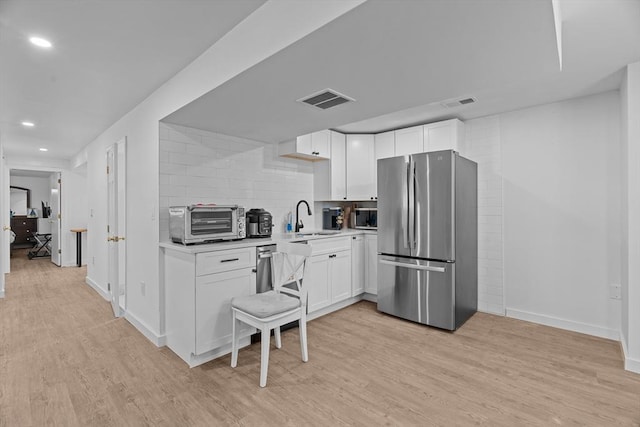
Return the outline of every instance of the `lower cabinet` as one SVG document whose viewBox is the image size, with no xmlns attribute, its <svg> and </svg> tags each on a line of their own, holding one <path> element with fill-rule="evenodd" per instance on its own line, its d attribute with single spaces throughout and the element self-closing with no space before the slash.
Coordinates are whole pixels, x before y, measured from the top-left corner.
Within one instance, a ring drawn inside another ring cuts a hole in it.
<svg viewBox="0 0 640 427">
<path fill-rule="evenodd" d="M 231 301 L 232 297 L 254 294 L 256 290 L 255 257 L 255 247 L 196 253 L 165 248 L 163 254 L 165 301 L 165 333 L 167 346 L 192 367 L 229 353 L 232 336 L 232 318 Z M 247 342 L 254 329 L 243 323 L 239 336 Z"/>
<path fill-rule="evenodd" d="M 352 281 L 351 296 L 356 296 L 365 292 L 365 240 L 363 235 L 352 236 L 351 256 L 352 260 Z"/>
<path fill-rule="evenodd" d="M 255 293 L 255 275 L 251 268 L 244 269 L 200 276 L 196 278 L 195 321 L 196 332 L 195 337 L 195 354 L 202 354 L 227 344 L 231 342 L 232 334 L 231 301 L 232 297 L 250 295 Z M 253 328 L 241 322 L 241 334 L 252 333 Z"/>
<path fill-rule="evenodd" d="M 377 295 L 377 271 L 378 267 L 377 260 L 377 240 L 378 236 L 368 234 L 364 236 L 365 244 L 365 266 L 364 270 L 365 274 L 365 292 L 370 294 Z"/>
<path fill-rule="evenodd" d="M 332 239 L 326 239 L 310 242 L 313 251 L 308 269 L 305 273 L 305 278 L 308 288 L 308 312 L 311 313 L 352 297 L 352 270 L 351 245 L 349 236 Z"/>
</svg>

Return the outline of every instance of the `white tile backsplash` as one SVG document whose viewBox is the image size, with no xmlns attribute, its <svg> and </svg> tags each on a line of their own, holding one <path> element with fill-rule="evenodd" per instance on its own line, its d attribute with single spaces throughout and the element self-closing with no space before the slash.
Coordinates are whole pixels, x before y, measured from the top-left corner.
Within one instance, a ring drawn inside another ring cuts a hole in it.
<svg viewBox="0 0 640 427">
<path fill-rule="evenodd" d="M 228 136 L 197 129 L 160 122 L 160 240 L 168 240 L 168 206 L 198 203 L 237 204 L 247 208 L 264 208 L 272 214 L 276 232 L 283 232 L 288 213 L 295 210 L 296 203 L 303 198 L 313 204 L 313 168 L 310 162 L 278 157 L 277 145 Z M 314 222 L 307 219 L 309 225 Z"/>
<path fill-rule="evenodd" d="M 503 241 L 503 209 L 502 160 L 499 116 L 494 116 L 470 120 L 465 122 L 465 139 L 459 150 L 462 155 L 478 163 L 478 310 L 503 315 L 505 314 L 504 300 Z"/>
</svg>

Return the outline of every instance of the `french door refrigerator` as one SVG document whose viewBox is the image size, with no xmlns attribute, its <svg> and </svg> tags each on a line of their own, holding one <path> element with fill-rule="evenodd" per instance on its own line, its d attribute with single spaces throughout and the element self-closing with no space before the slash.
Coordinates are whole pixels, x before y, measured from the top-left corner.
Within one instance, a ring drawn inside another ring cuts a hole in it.
<svg viewBox="0 0 640 427">
<path fill-rule="evenodd" d="M 457 330 L 477 309 L 477 164 L 451 150 L 446 150 L 382 159 L 378 160 L 378 311 L 420 323 L 449 330 Z"/>
</svg>

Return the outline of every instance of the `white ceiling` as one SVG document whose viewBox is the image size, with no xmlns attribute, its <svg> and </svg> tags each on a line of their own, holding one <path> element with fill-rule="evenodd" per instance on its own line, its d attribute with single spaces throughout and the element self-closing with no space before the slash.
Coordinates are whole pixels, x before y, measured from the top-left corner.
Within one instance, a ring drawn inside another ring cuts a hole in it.
<svg viewBox="0 0 640 427">
<path fill-rule="evenodd" d="M 376 132 L 453 117 L 467 119 L 619 88 L 620 70 L 627 64 L 640 60 L 640 2 L 636 0 L 609 0 L 605 1 L 559 0 L 563 21 L 563 71 L 559 68 L 552 1 L 484 1 L 452 0 L 442 1 L 367 2 L 167 117 L 166 121 L 236 136 L 270 142 L 278 142 L 319 129 L 332 128 L 349 133 Z M 354 103 L 345 104 L 323 111 L 294 101 L 324 88 L 331 88 L 356 99 Z M 477 104 L 450 109 L 440 106 L 444 99 L 477 96 Z"/>
<path fill-rule="evenodd" d="M 69 158 L 130 110 L 224 35 L 262 4 L 264 0 L 210 1 L 160 0 L 45 0 L 1 0 L 0 5 L 0 135 L 7 155 L 34 156 L 56 158 Z M 38 49 L 27 41 L 31 35 L 39 35 L 50 40 L 55 45 L 49 50 Z M 20 124 L 24 119 L 36 123 L 35 128 L 25 128 Z M 38 152 L 39 147 L 50 148 L 48 153 Z"/>
<path fill-rule="evenodd" d="M 27 170 L 15 169 L 11 169 L 10 172 L 10 176 L 28 177 L 47 178 L 53 173 L 55 173 L 56 172 L 47 171 Z"/>
<path fill-rule="evenodd" d="M 466 119 L 618 88 L 623 65 L 640 60 L 640 0 L 559 0 L 563 19 L 563 70 L 559 71 L 551 0 L 519 0 L 378 1 L 370 0 L 169 116 L 168 121 L 250 139 L 277 142 L 314 130 L 333 128 L 347 132 L 374 132 L 452 117 Z M 7 155 L 69 158 L 260 6 L 264 1 L 138 0 L 51 0 L 43 1 L 1 0 L 0 7 L 0 136 Z M 324 111 L 294 102 L 299 98 L 328 87 L 355 98 L 356 102 Z M 478 104 L 447 110 L 438 104 L 442 100 L 466 96 L 477 96 Z M 49 51 L 38 50 L 26 41 L 32 33 L 50 38 L 55 46 Z M 36 128 L 26 129 L 19 124 L 23 119 L 36 122 Z M 49 147 L 48 153 L 38 152 L 39 147 Z"/>
</svg>

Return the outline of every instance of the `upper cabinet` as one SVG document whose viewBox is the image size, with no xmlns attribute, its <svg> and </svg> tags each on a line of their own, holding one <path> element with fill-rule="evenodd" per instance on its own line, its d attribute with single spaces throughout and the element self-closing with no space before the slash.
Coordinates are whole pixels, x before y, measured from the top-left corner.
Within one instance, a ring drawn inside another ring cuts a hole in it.
<svg viewBox="0 0 640 427">
<path fill-rule="evenodd" d="M 451 149 L 459 152 L 459 143 L 464 135 L 463 123 L 457 119 L 448 120 L 424 125 L 423 130 L 424 152 L 446 150 Z"/>
<path fill-rule="evenodd" d="M 370 134 L 355 134 L 346 136 L 346 169 L 347 199 L 356 201 L 361 200 L 376 200 L 376 192 L 375 172 L 374 135 Z"/>
<path fill-rule="evenodd" d="M 330 131 L 330 150 L 332 154 L 329 162 L 314 162 L 314 198 L 317 200 L 330 200 L 334 201 L 347 200 L 346 177 L 346 135 L 334 131 Z"/>
<path fill-rule="evenodd" d="M 395 131 L 395 156 L 414 154 L 423 152 L 423 125 L 400 129 Z"/>
<path fill-rule="evenodd" d="M 293 140 L 280 143 L 278 147 L 278 155 L 283 156 L 292 157 L 310 160 L 323 160 L 331 158 L 330 144 L 331 138 L 331 130 L 324 130 L 300 136 Z"/>
<path fill-rule="evenodd" d="M 375 159 L 389 158 L 395 156 L 395 131 L 390 131 L 374 135 L 375 145 Z"/>
</svg>

